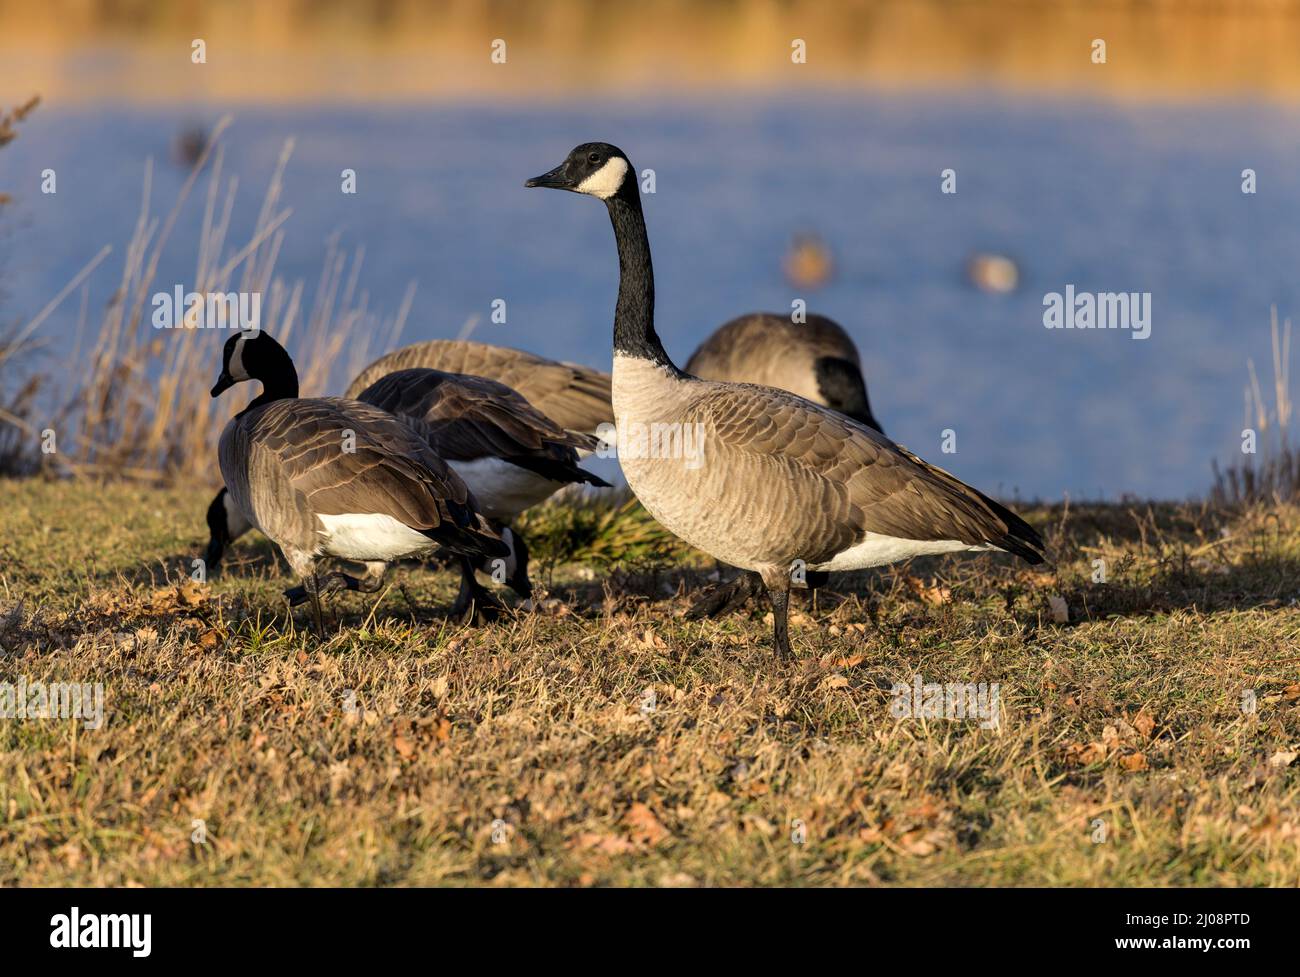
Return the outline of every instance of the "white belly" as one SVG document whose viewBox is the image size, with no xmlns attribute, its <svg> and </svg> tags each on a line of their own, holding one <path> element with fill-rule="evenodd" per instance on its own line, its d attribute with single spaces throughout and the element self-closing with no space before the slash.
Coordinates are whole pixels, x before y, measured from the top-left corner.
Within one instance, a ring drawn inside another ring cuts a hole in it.
<svg viewBox="0 0 1300 977">
<path fill-rule="evenodd" d="M 472 461 L 449 461 L 448 465 L 462 478 L 474 496 L 482 513 L 489 518 L 503 522 L 510 522 L 523 511 L 543 501 L 560 488 L 562 484 L 498 458 L 485 458 Z"/>
<path fill-rule="evenodd" d="M 334 557 L 364 562 L 375 561 L 390 561 L 425 551 L 436 545 L 428 537 L 387 514 L 365 513 L 330 514 L 317 516 L 323 526 L 321 552 Z"/>
<path fill-rule="evenodd" d="M 915 540 L 895 537 L 868 532 L 863 540 L 852 547 L 837 554 L 829 561 L 810 567 L 815 570 L 836 571 L 861 569 L 884 565 L 909 559 L 916 556 L 931 555 L 968 550 L 985 550 L 997 548 L 987 545 L 973 545 L 955 540 Z"/>
</svg>

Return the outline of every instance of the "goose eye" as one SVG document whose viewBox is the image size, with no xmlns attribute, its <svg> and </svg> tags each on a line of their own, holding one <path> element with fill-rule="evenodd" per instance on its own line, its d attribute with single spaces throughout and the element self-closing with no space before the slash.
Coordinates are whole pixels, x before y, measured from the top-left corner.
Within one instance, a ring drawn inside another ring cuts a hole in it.
<svg viewBox="0 0 1300 977">
<path fill-rule="evenodd" d="M 600 157 L 598 153 L 592 152 L 588 158 L 590 163 L 594 164 L 600 162 Z"/>
</svg>

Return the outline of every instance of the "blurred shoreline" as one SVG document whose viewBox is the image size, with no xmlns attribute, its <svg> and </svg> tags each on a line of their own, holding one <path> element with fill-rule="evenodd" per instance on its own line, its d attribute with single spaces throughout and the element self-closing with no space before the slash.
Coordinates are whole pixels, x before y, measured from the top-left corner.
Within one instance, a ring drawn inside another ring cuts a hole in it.
<svg viewBox="0 0 1300 977">
<path fill-rule="evenodd" d="M 483 0 L 256 3 L 252 0 L 227 0 L 223 3 L 60 0 L 0 0 L 0 100 L 8 102 L 38 91 L 50 102 L 238 103 L 560 99 L 588 92 L 594 97 L 786 92 L 822 89 L 928 89 L 970 85 L 1018 92 L 1145 100 L 1259 97 L 1287 102 L 1300 101 L 1300 0 L 1253 0 L 1235 3 L 1038 0 L 1002 3 L 931 0 L 819 3 L 808 0 L 647 0 L 634 4 L 576 0 L 518 3 Z M 1106 64 L 1093 64 L 1093 40 L 1106 41 Z M 191 63 L 193 40 L 206 44 L 206 64 Z M 806 43 L 806 64 L 791 61 L 796 39 Z M 504 63 L 493 62 L 494 41 L 504 41 Z"/>
</svg>

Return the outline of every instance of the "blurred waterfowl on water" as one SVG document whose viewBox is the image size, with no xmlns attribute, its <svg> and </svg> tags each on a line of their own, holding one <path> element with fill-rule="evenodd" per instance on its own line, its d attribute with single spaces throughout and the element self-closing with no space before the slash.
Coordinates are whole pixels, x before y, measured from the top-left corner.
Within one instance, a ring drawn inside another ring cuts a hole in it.
<svg viewBox="0 0 1300 977">
<path fill-rule="evenodd" d="M 985 292 L 1004 294 L 1012 292 L 1018 287 L 1020 275 L 1019 268 L 1014 260 L 1004 255 L 989 253 L 976 253 L 969 258 L 966 268 L 967 278 L 974 286 Z"/>
<path fill-rule="evenodd" d="M 871 412 L 858 349 L 843 327 L 827 317 L 809 313 L 804 322 L 794 322 L 790 316 L 771 313 L 751 313 L 726 322 L 698 347 L 686 363 L 684 372 L 705 379 L 778 387 L 839 412 L 879 432 L 884 430 Z"/>
<path fill-rule="evenodd" d="M 1043 543 L 1034 529 L 1009 510 L 859 422 L 777 388 L 699 379 L 676 368 L 654 330 L 654 285 L 650 248 L 634 168 L 622 150 L 604 142 L 578 145 L 558 167 L 526 182 L 526 186 L 563 189 L 603 200 L 613 225 L 619 261 L 619 287 L 613 327 L 613 402 L 620 425 L 664 425 L 694 432 L 706 450 L 698 456 L 648 451 L 619 453 L 624 473 L 635 495 L 659 522 L 692 545 L 722 561 L 760 574 L 773 606 L 773 643 L 778 656 L 789 657 L 788 601 L 793 575 L 804 570 L 832 571 L 868 568 L 925 554 L 994 549 L 1012 552 L 1031 563 L 1043 563 Z"/>
<path fill-rule="evenodd" d="M 821 237 L 813 233 L 803 233 L 795 235 L 783 261 L 784 273 L 790 284 L 798 288 L 813 289 L 824 286 L 832 277 L 834 264 L 829 247 Z"/>
<path fill-rule="evenodd" d="M 229 499 L 246 520 L 277 544 L 311 600 L 318 634 L 324 634 L 319 595 L 343 588 L 368 592 L 378 589 L 387 563 L 442 547 L 471 560 L 509 557 L 510 549 L 478 514 L 466 485 L 407 423 L 371 405 L 343 398 L 300 398 L 297 372 L 287 351 L 265 332 L 232 335 L 223 348 L 222 371 L 210 394 L 215 397 L 238 383 L 259 380 L 264 391 L 228 423 L 221 435 L 218 456 Z M 367 572 L 361 580 L 337 571 L 320 578 L 316 569 L 322 556 L 364 563 Z"/>
<path fill-rule="evenodd" d="M 209 144 L 209 134 L 207 129 L 200 125 L 191 125 L 182 129 L 175 137 L 172 144 L 172 153 L 173 159 L 177 165 L 187 168 L 193 168 L 203 156 Z"/>
</svg>

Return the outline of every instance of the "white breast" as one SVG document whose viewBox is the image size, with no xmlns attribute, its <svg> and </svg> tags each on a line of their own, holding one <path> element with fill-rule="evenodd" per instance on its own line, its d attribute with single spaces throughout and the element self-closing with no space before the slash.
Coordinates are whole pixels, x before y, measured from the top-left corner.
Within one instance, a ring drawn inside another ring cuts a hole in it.
<svg viewBox="0 0 1300 977">
<path fill-rule="evenodd" d="M 369 513 L 317 515 L 323 527 L 321 552 L 335 557 L 360 561 L 389 561 L 421 552 L 434 546 L 433 541 L 423 534 L 387 514 Z"/>
</svg>

